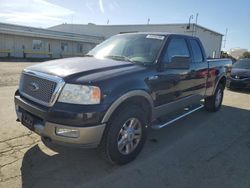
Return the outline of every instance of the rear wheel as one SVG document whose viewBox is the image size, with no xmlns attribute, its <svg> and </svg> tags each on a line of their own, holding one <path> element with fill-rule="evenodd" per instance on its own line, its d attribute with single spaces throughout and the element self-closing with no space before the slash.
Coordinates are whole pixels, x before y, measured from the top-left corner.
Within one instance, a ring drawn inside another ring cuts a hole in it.
<svg viewBox="0 0 250 188">
<path fill-rule="evenodd" d="M 221 107 L 221 106 L 223 99 L 224 92 L 224 88 L 222 84 L 218 84 L 218 85 L 214 94 L 215 95 L 205 98 L 205 108 L 207 111 L 214 112 L 218 111 Z"/>
<path fill-rule="evenodd" d="M 142 149 L 146 139 L 146 118 L 142 110 L 138 106 L 132 105 L 127 105 L 118 111 L 108 124 L 104 134 L 102 142 L 100 148 L 103 156 L 109 161 L 113 163 L 120 164 L 125 164 L 135 159 Z"/>
</svg>

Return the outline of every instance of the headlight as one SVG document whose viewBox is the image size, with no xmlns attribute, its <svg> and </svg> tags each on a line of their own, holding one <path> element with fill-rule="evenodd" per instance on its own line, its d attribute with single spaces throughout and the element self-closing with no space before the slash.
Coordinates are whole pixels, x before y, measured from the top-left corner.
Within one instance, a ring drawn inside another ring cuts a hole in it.
<svg viewBox="0 0 250 188">
<path fill-rule="evenodd" d="M 58 101 L 60 102 L 76 104 L 99 104 L 100 102 L 101 96 L 101 92 L 99 87 L 93 86 L 78 85 L 72 84 L 66 84 L 63 89 L 59 97 Z"/>
</svg>

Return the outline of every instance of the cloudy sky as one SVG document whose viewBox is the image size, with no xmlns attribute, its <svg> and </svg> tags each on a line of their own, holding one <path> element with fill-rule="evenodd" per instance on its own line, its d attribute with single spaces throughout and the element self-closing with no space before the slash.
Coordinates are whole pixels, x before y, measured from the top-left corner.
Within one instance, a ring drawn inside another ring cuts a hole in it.
<svg viewBox="0 0 250 188">
<path fill-rule="evenodd" d="M 194 19 L 197 12 L 199 13 L 198 24 L 224 34 L 227 27 L 228 29 L 227 41 L 224 49 L 224 42 L 222 50 L 227 50 L 231 48 L 238 47 L 250 49 L 250 39 L 249 34 L 250 26 L 249 22 L 250 18 L 250 13 L 249 9 L 250 5 L 250 0 L 240 0 L 236 1 L 220 0 L 222 1 L 214 0 L 207 1 L 201 0 L 191 0 L 187 1 L 181 0 L 154 0 L 99 0 L 0 0 L 0 22 L 46 28 L 55 25 L 63 23 L 69 23 L 86 24 L 90 22 L 98 24 L 107 24 L 108 19 L 110 24 L 146 24 L 149 17 L 150 19 L 150 23 L 154 24 L 171 23 L 187 23 L 190 16 L 193 14 Z"/>
</svg>

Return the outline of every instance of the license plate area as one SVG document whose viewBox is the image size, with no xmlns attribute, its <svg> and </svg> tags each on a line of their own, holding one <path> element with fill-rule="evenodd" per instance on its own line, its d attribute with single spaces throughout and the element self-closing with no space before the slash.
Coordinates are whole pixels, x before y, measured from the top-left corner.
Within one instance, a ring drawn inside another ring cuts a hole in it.
<svg viewBox="0 0 250 188">
<path fill-rule="evenodd" d="M 34 129 L 34 117 L 26 112 L 23 112 L 22 115 L 21 122 L 24 126 L 33 131 Z"/>
</svg>

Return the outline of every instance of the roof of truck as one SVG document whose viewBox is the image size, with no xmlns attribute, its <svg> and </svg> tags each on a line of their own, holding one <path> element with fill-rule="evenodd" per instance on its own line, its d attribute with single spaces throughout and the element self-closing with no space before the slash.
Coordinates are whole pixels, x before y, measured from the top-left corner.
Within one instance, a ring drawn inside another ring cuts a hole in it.
<svg viewBox="0 0 250 188">
<path fill-rule="evenodd" d="M 197 38 L 199 37 L 193 36 L 182 34 L 175 33 L 163 32 L 123 32 L 117 35 L 130 34 L 138 34 L 153 35 L 159 35 L 166 36 L 173 35 L 186 37 L 191 38 Z"/>
</svg>

